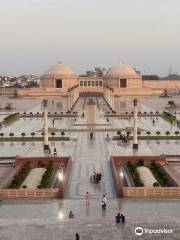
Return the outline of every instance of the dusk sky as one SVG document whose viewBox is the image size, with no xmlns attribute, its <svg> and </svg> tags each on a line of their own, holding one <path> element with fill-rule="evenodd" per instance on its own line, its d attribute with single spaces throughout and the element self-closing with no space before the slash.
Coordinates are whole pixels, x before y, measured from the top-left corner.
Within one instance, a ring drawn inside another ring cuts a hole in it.
<svg viewBox="0 0 180 240">
<path fill-rule="evenodd" d="M 45 71 L 52 65 L 61 60 L 67 64 L 76 72 L 80 74 L 96 66 L 106 67 L 110 67 L 121 61 L 128 63 L 142 72 L 142 74 L 159 74 L 160 76 L 167 75 L 171 64 L 173 72 L 180 73 L 180 0 L 0 0 L 0 73 L 18 74 L 27 73 L 41 74 Z"/>
</svg>

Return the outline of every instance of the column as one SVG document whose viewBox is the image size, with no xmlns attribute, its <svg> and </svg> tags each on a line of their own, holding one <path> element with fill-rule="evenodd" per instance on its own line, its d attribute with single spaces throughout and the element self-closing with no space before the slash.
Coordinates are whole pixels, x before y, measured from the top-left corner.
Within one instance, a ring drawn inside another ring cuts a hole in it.
<svg viewBox="0 0 180 240">
<path fill-rule="evenodd" d="M 47 106 L 48 102 L 46 98 L 44 101 L 43 99 L 44 111 L 44 150 L 48 150 L 49 148 L 48 133 L 48 113 Z"/>
<path fill-rule="evenodd" d="M 114 111 L 114 95 L 112 93 L 112 108 Z"/>
<path fill-rule="evenodd" d="M 69 112 L 71 108 L 70 97 L 70 92 L 68 92 L 68 110 Z"/>
<path fill-rule="evenodd" d="M 138 149 L 138 145 L 137 132 L 137 113 L 138 115 L 137 104 L 138 103 L 137 99 L 135 99 L 133 100 L 134 106 L 134 119 L 133 134 L 133 149 Z"/>
</svg>

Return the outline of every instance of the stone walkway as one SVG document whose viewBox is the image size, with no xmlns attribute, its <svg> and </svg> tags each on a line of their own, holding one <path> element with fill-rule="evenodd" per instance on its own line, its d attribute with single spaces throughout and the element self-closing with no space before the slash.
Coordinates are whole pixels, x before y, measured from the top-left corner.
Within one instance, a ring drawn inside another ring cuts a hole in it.
<svg viewBox="0 0 180 240">
<path fill-rule="evenodd" d="M 144 222 L 137 222 L 135 223 L 131 222 L 124 224 L 117 224 L 111 220 L 94 219 L 85 221 L 77 220 L 65 221 L 61 222 L 44 220 L 28 221 L 27 220 L 10 222 L 5 222 L 0 220 L 0 240 L 17 240 L 21 239 L 30 240 L 50 240 L 71 240 L 75 239 L 75 233 L 78 232 L 81 240 L 131 240 L 142 239 L 173 240 L 178 240 L 180 235 L 180 223 L 174 222 L 168 223 L 164 221 L 159 221 L 155 223 L 152 221 Z M 156 230 L 162 229 L 163 230 L 173 231 L 165 234 L 145 233 L 145 229 Z M 135 229 L 139 227 L 143 228 L 144 232 L 140 237 L 135 234 Z"/>
</svg>

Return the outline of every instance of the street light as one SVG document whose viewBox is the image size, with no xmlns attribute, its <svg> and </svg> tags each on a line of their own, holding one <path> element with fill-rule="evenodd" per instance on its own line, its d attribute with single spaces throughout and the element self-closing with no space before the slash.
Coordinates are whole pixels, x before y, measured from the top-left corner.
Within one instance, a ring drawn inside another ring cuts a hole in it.
<svg viewBox="0 0 180 240">
<path fill-rule="evenodd" d="M 124 175 L 122 169 L 121 169 L 120 173 L 120 177 L 123 178 Z"/>
<path fill-rule="evenodd" d="M 62 172 L 59 172 L 58 175 L 59 180 L 62 181 L 63 181 L 64 177 Z"/>
</svg>

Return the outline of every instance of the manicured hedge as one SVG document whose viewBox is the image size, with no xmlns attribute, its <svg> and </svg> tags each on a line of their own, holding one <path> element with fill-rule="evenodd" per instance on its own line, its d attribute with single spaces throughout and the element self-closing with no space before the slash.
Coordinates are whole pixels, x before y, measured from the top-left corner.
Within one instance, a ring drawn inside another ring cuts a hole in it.
<svg viewBox="0 0 180 240">
<path fill-rule="evenodd" d="M 127 163 L 127 168 L 130 175 L 133 181 L 135 186 L 138 187 L 143 187 L 144 185 L 141 180 L 139 174 L 137 170 L 137 168 L 136 164 L 133 163 L 129 161 Z"/>
<path fill-rule="evenodd" d="M 11 183 L 8 188 L 12 189 L 16 189 L 20 188 L 21 184 L 22 184 L 29 173 L 31 169 L 30 163 L 25 163 L 27 164 L 24 164 L 20 170 L 14 177 Z"/>
<path fill-rule="evenodd" d="M 173 185 L 169 178 L 169 177 L 166 173 L 161 167 L 161 166 L 154 161 L 151 161 L 150 165 L 149 167 L 155 177 L 158 181 L 162 187 L 172 187 Z"/>
<path fill-rule="evenodd" d="M 45 172 L 42 177 L 40 185 L 39 184 L 38 188 L 47 188 L 52 177 L 54 170 L 52 162 L 50 162 L 47 167 Z"/>
</svg>

